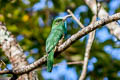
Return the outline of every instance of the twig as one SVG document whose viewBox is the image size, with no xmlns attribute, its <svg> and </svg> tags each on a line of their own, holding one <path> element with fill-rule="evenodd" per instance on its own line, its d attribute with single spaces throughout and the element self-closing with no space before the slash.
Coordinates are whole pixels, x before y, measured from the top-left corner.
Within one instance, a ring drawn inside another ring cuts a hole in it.
<svg viewBox="0 0 120 80">
<path fill-rule="evenodd" d="M 70 65 L 79 64 L 83 64 L 85 62 L 81 61 L 76 61 L 72 62 L 69 62 L 66 64 Z"/>
<path fill-rule="evenodd" d="M 68 62 L 65 64 L 69 65 L 73 65 L 80 64 L 84 64 L 84 61 L 76 61 L 72 62 Z M 54 64 L 53 67 L 54 67 L 61 65 L 65 65 L 61 63 L 59 64 Z M 48 67 L 42 67 L 42 69 L 46 69 Z"/>
<path fill-rule="evenodd" d="M 95 29 L 100 27 L 111 22 L 115 21 L 120 19 L 120 13 L 117 13 L 111 16 L 107 16 L 100 20 L 95 22 L 94 24 L 90 24 L 90 25 L 77 32 L 77 33 L 73 35 L 61 45 L 59 46 L 55 53 L 55 57 L 61 53 L 62 52 L 69 47 L 79 39 L 87 34 L 92 31 L 95 30 Z M 21 68 L 14 70 L 13 71 L 14 74 L 21 74 L 29 72 L 39 67 L 46 62 L 47 58 L 47 55 L 44 56 L 38 60 L 33 63 L 23 67 L 24 68 Z"/>
<path fill-rule="evenodd" d="M 85 52 L 84 62 L 81 75 L 79 79 L 80 80 L 84 80 L 86 75 L 87 69 L 88 61 L 90 54 L 91 47 L 94 40 L 95 33 L 95 29 L 93 32 L 89 33 L 89 37 L 88 41 Z M 96 16 L 94 16 L 91 23 L 92 25 L 96 20 Z"/>
<path fill-rule="evenodd" d="M 12 70 L 2 70 L 1 72 L 0 70 L 0 74 L 14 74 Z"/>
<path fill-rule="evenodd" d="M 90 52 L 92 45 L 92 44 L 94 40 L 95 32 L 97 30 L 92 31 L 94 32 L 89 33 L 89 37 L 86 49 L 85 55 L 84 62 L 81 75 L 79 79 L 80 80 L 84 80 L 86 75 L 88 63 L 89 55 L 90 57 Z M 101 5 L 98 1 L 97 3 L 97 0 L 96 1 L 97 8 L 96 12 L 97 11 L 95 16 L 94 14 L 91 24 L 93 24 L 96 20 L 96 19 L 98 16 L 99 10 L 100 12 Z"/>
<path fill-rule="evenodd" d="M 100 13 L 101 6 L 100 2 L 99 2 L 96 0 L 97 10 L 96 16 L 98 17 L 99 11 Z"/>
<path fill-rule="evenodd" d="M 68 62 L 65 64 L 69 65 L 79 64 L 83 64 L 85 62 L 83 61 L 76 61 L 72 62 Z M 56 64 L 53 66 L 63 65 L 65 65 L 61 63 L 62 64 Z"/>
<path fill-rule="evenodd" d="M 72 17 L 79 25 L 81 28 L 84 28 L 84 26 L 74 15 L 70 9 L 67 10 L 67 11 Z"/>
<path fill-rule="evenodd" d="M 89 56 L 91 47 L 94 39 L 95 31 L 91 32 L 91 34 L 90 32 L 88 41 L 85 54 L 83 67 L 81 75 L 79 79 L 80 80 L 84 80 L 84 79 L 86 75 L 87 68 Z M 76 18 L 72 12 L 73 11 L 70 11 L 69 9 L 67 10 L 72 17 L 81 27 L 82 28 L 84 28 L 84 25 Z M 92 23 L 91 24 L 96 21 L 96 17 L 93 17 Z"/>
<path fill-rule="evenodd" d="M 83 61 L 76 61 L 72 62 L 68 62 L 65 64 L 70 65 L 82 64 L 85 62 Z M 14 74 L 12 70 L 2 70 L 1 72 L 0 70 L 0 74 Z M 65 65 L 63 64 L 54 64 L 53 67 L 61 65 Z M 40 69 L 46 69 L 48 67 L 43 67 Z"/>
</svg>

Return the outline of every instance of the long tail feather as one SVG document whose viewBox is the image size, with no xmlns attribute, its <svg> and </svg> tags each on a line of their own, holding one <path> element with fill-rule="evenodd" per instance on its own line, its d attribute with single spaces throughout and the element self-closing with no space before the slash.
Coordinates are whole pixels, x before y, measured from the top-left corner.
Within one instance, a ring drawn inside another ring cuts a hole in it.
<svg viewBox="0 0 120 80">
<path fill-rule="evenodd" d="M 47 71 L 50 72 L 52 71 L 54 59 L 54 51 L 53 50 L 48 54 L 47 65 Z"/>
</svg>

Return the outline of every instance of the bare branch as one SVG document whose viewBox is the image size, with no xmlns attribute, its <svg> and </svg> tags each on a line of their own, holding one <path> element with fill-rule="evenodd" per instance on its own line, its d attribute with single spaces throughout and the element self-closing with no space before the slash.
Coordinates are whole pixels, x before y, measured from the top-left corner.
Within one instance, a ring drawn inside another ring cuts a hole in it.
<svg viewBox="0 0 120 80">
<path fill-rule="evenodd" d="M 72 62 L 68 62 L 65 64 L 69 65 L 73 65 L 80 64 L 84 64 L 84 61 L 76 61 Z M 54 67 L 61 65 L 65 65 L 61 63 L 62 64 L 54 64 L 53 67 Z M 42 67 L 42 69 L 46 69 L 48 67 Z"/>
<path fill-rule="evenodd" d="M 99 12 L 101 8 L 101 5 L 99 1 L 97 4 L 97 18 L 99 13 Z"/>
<path fill-rule="evenodd" d="M 106 25 L 108 29 L 109 29 L 111 34 L 115 36 L 116 36 L 116 38 L 120 40 L 120 28 L 119 24 L 115 21 L 113 22 L 112 22 Z M 84 0 L 85 2 L 90 8 L 95 15 L 96 15 L 96 14 L 97 10 L 96 12 L 97 8 L 95 0 Z M 107 12 L 106 12 L 104 8 L 101 7 L 101 8 L 98 14 L 99 18 L 102 19 L 107 16 L 109 16 Z"/>
<path fill-rule="evenodd" d="M 70 65 L 79 64 L 83 64 L 85 62 L 81 61 L 76 61 L 72 62 L 69 62 L 66 64 Z"/>
<path fill-rule="evenodd" d="M 23 67 L 27 65 L 28 65 L 26 58 L 26 57 L 23 52 L 22 48 L 20 46 L 16 41 L 16 40 L 13 35 L 10 35 L 12 34 L 8 31 L 7 30 L 6 26 L 0 22 L 0 44 L 2 49 L 5 53 L 5 54 L 8 58 L 12 65 L 13 69 L 14 71 L 14 69 L 18 69 Z M 36 76 L 34 71 L 32 71 L 32 72 L 24 74 L 23 74 L 16 79 L 19 80 L 27 79 L 32 76 L 33 78 L 33 80 L 37 80 L 37 74 Z M 14 75 L 13 78 L 15 77 Z M 5 72 L 7 72 L 6 70 Z"/>
<path fill-rule="evenodd" d="M 90 55 L 90 51 L 92 46 L 93 40 L 94 42 L 95 31 L 95 29 L 93 32 L 89 33 L 89 37 L 88 41 L 85 52 L 84 62 L 81 75 L 79 79 L 80 80 L 84 80 L 86 75 L 87 70 L 88 60 Z M 92 20 L 91 24 L 93 24 L 96 20 L 96 15 L 95 15 Z"/>
<path fill-rule="evenodd" d="M 81 28 L 84 28 L 84 26 L 74 15 L 70 9 L 67 10 L 67 11 L 72 17 L 79 25 Z"/>
<path fill-rule="evenodd" d="M 89 37 L 88 41 L 85 52 L 84 62 L 81 75 L 79 79 L 80 80 L 84 80 L 86 76 L 87 69 L 89 56 L 90 56 L 90 52 L 92 45 L 92 44 L 94 40 L 96 30 L 92 31 L 94 32 L 89 33 Z M 96 19 L 98 16 L 98 14 L 100 10 L 101 6 L 100 2 L 97 2 L 97 0 L 96 1 L 97 8 L 96 12 L 97 11 L 95 15 L 93 16 L 91 24 L 93 24 L 96 20 Z"/>
<path fill-rule="evenodd" d="M 83 61 L 75 61 L 73 62 L 68 62 L 65 64 L 69 65 L 82 64 L 85 62 Z M 0 71 L 0 74 L 14 74 L 13 71 L 14 70 L 2 70 L 4 71 Z M 61 65 L 64 65 L 62 64 L 54 64 L 53 67 Z M 43 67 L 40 69 L 46 69 L 48 67 Z"/>
<path fill-rule="evenodd" d="M 0 70 L 0 74 L 15 74 L 11 71 L 13 70 L 2 70 L 1 72 Z"/>
<path fill-rule="evenodd" d="M 84 79 L 86 75 L 87 68 L 89 56 L 90 54 L 90 50 L 94 39 L 95 31 L 95 30 L 89 34 L 89 37 L 87 45 L 85 52 L 84 62 L 81 75 L 79 79 L 80 80 L 84 80 Z M 67 12 L 68 11 L 72 17 L 81 27 L 82 28 L 84 28 L 84 25 L 76 18 L 72 12 L 72 10 L 71 12 L 68 8 Z M 92 24 L 96 21 L 96 16 L 98 15 L 97 13 L 95 17 L 94 15 L 91 25 Z"/>
</svg>

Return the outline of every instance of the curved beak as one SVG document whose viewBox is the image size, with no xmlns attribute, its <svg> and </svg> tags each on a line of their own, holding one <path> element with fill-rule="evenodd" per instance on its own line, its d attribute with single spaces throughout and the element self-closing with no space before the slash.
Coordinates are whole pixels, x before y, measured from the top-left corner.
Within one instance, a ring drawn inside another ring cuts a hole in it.
<svg viewBox="0 0 120 80">
<path fill-rule="evenodd" d="M 63 21 L 64 21 L 69 17 L 71 17 L 71 15 L 68 15 L 63 17 Z"/>
</svg>

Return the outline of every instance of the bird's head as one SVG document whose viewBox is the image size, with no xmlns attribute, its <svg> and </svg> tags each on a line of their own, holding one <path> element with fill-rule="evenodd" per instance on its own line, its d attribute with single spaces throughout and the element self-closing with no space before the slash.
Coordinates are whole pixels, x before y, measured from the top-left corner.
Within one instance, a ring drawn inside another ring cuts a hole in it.
<svg viewBox="0 0 120 80">
<path fill-rule="evenodd" d="M 66 20 L 69 16 L 70 18 L 70 15 L 66 15 L 68 16 L 60 17 L 57 18 L 53 21 L 52 28 L 59 27 L 63 27 L 67 28 Z"/>
</svg>

